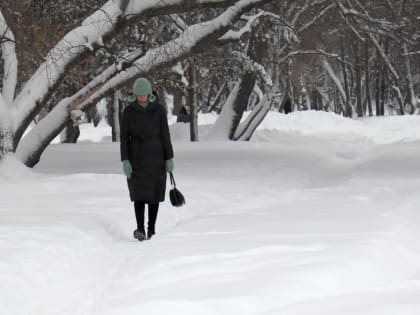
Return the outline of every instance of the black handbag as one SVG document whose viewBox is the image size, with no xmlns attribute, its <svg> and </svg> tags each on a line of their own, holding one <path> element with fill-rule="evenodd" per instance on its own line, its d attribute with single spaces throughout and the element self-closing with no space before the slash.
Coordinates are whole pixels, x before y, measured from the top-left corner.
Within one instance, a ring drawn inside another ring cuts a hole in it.
<svg viewBox="0 0 420 315">
<path fill-rule="evenodd" d="M 183 195 L 176 187 L 176 185 L 174 177 L 171 171 L 170 174 L 170 179 L 172 187 L 169 193 L 170 201 L 172 205 L 176 207 L 180 207 L 184 205 L 186 203 Z"/>
</svg>

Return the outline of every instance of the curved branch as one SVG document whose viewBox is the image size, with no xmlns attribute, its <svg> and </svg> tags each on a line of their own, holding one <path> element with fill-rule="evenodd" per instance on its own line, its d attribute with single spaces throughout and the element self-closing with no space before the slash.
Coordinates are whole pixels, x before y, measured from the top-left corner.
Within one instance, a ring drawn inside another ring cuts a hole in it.
<svg viewBox="0 0 420 315">
<path fill-rule="evenodd" d="M 137 22 L 142 18 L 174 13 L 200 8 L 225 7 L 231 5 L 236 0 L 182 0 L 160 1 L 116 0 L 108 0 L 102 7 L 84 20 L 81 25 L 69 32 L 48 53 L 45 58 L 45 62 L 41 64 L 16 98 L 14 102 L 15 107 L 12 112 L 13 121 L 16 121 L 15 142 L 19 141 L 25 130 L 35 115 L 43 108 L 50 98 L 54 89 L 61 81 L 68 70 L 88 55 L 93 53 L 96 48 L 101 46 L 117 34 L 122 32 L 126 27 Z"/>
<path fill-rule="evenodd" d="M 220 44 L 219 39 L 230 27 L 233 22 L 239 18 L 241 14 L 259 4 L 269 2 L 269 0 L 240 0 L 234 5 L 225 10 L 221 15 L 212 20 L 191 26 L 179 37 L 157 48 L 150 50 L 144 55 L 136 54 L 123 60 L 129 59 L 133 65 L 124 69 L 123 65 L 112 65 L 84 88 L 70 98 L 65 99 L 56 106 L 51 113 L 46 116 L 19 144 L 16 152 L 19 157 L 26 165 L 31 166 L 35 165 L 46 146 L 64 127 L 68 119 L 70 111 L 82 108 L 96 102 L 115 89 L 119 88 L 139 74 L 144 75 L 165 66 L 169 66 L 196 53 L 211 44 Z"/>
</svg>

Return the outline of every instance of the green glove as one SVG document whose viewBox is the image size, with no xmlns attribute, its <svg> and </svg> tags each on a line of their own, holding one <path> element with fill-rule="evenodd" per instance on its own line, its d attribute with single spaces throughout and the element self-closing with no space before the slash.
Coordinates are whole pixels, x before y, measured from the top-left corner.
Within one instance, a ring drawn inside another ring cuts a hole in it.
<svg viewBox="0 0 420 315">
<path fill-rule="evenodd" d="M 166 160 L 165 165 L 167 173 L 168 172 L 172 172 L 174 168 L 174 164 L 173 159 L 169 159 L 171 160 Z"/>
<path fill-rule="evenodd" d="M 124 160 L 123 163 L 123 171 L 126 176 L 126 177 L 130 179 L 133 171 L 132 168 L 131 164 L 129 160 Z"/>
</svg>

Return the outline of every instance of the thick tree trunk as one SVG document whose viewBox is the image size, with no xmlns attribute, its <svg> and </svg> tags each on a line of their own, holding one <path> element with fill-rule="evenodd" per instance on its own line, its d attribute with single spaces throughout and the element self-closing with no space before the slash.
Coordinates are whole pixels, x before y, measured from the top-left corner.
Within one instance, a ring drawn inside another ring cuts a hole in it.
<svg viewBox="0 0 420 315">
<path fill-rule="evenodd" d="M 174 88 L 172 91 L 173 97 L 173 113 L 174 115 L 178 115 L 180 112 L 182 108 L 183 104 L 183 94 L 182 90 L 178 88 Z"/>
<path fill-rule="evenodd" d="M 190 139 L 192 142 L 199 141 L 198 126 L 198 100 L 196 86 L 197 86 L 196 77 L 196 72 L 193 61 L 191 61 L 189 67 L 189 76 L 188 99 L 188 104 L 191 108 L 190 117 Z"/>
<path fill-rule="evenodd" d="M 253 90 L 255 85 L 256 77 L 255 73 L 246 71 L 235 85 L 228 97 L 216 122 L 213 127 L 211 133 L 207 136 L 211 139 L 216 140 L 235 140 L 235 134 L 248 103 L 249 97 Z"/>
<path fill-rule="evenodd" d="M 53 139 L 63 130 L 70 119 L 70 115 L 68 110 L 68 106 L 71 101 L 71 98 L 67 98 L 58 103 L 49 114 L 38 123 L 20 142 L 16 150 L 16 154 L 21 161 L 28 167 L 32 167 L 38 163 L 41 155 Z M 51 130 L 51 126 L 54 126 L 53 130 Z"/>
<path fill-rule="evenodd" d="M 275 96 L 269 97 L 266 96 L 257 104 L 247 118 L 237 129 L 234 136 L 234 140 L 249 141 L 257 128 L 261 123 L 269 112 L 271 108 L 275 107 L 279 102 L 279 98 Z"/>
<path fill-rule="evenodd" d="M 13 153 L 13 135 L 11 129 L 12 128 L 2 128 L 0 125 L 0 161 L 8 154 Z"/>
<path fill-rule="evenodd" d="M 245 110 L 247 106 L 249 98 L 253 90 L 256 81 L 256 77 L 255 73 L 251 72 L 245 72 L 242 77 L 241 82 L 237 96 L 233 103 L 234 114 L 229 134 L 229 139 L 233 140 L 235 132 L 239 124 Z"/>
<path fill-rule="evenodd" d="M 66 125 L 64 138 L 62 142 L 63 143 L 77 143 L 78 138 L 80 135 L 80 128 L 76 125 L 73 124 L 75 123 L 71 120 L 69 120 Z"/>
<path fill-rule="evenodd" d="M 120 138 L 120 119 L 122 115 L 121 100 L 121 94 L 120 90 L 117 90 L 110 99 L 110 100 L 107 105 L 107 121 L 110 126 L 111 126 L 111 130 L 112 142 L 118 142 Z"/>
</svg>

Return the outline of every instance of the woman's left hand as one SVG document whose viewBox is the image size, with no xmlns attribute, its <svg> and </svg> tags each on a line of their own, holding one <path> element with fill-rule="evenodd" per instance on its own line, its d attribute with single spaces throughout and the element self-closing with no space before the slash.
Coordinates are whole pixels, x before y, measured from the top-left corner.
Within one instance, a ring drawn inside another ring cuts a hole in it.
<svg viewBox="0 0 420 315">
<path fill-rule="evenodd" d="M 174 164 L 173 159 L 169 159 L 171 160 L 166 160 L 165 165 L 167 173 L 168 172 L 172 172 L 174 169 Z"/>
</svg>

